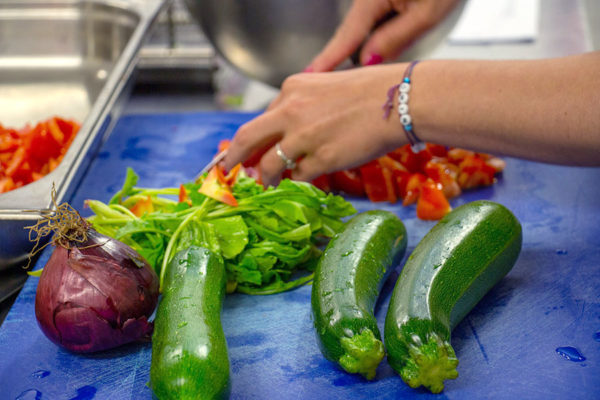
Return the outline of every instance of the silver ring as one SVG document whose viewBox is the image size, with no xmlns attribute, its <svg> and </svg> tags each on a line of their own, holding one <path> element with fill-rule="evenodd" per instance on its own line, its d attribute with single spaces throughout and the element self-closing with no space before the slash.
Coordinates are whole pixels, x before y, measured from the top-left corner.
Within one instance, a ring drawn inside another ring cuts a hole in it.
<svg viewBox="0 0 600 400">
<path fill-rule="evenodd" d="M 281 148 L 281 147 L 279 142 L 277 142 L 275 146 L 276 148 L 276 154 L 282 159 L 285 164 L 287 169 L 291 170 L 295 168 L 297 163 L 293 160 L 287 157 Z"/>
</svg>

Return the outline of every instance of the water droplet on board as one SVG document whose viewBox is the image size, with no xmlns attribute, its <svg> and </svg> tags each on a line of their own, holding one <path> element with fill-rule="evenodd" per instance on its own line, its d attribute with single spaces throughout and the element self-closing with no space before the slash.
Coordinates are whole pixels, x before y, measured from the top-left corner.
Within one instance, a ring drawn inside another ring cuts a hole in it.
<svg viewBox="0 0 600 400">
<path fill-rule="evenodd" d="M 596 332 L 595 332 L 593 336 L 594 340 L 600 342 L 600 331 Z"/>
<path fill-rule="evenodd" d="M 566 346 L 564 347 L 560 347 L 556 349 L 556 352 L 567 360 L 575 362 L 581 362 L 586 360 L 586 358 L 575 348 L 571 346 Z"/>
<path fill-rule="evenodd" d="M 32 373 L 32 377 L 40 379 L 43 378 L 48 377 L 46 376 L 50 375 L 50 371 L 39 369 Z"/>
<path fill-rule="evenodd" d="M 33 389 L 30 389 L 23 392 L 14 399 L 17 400 L 40 400 L 42 395 L 42 393 L 37 390 Z"/>
</svg>

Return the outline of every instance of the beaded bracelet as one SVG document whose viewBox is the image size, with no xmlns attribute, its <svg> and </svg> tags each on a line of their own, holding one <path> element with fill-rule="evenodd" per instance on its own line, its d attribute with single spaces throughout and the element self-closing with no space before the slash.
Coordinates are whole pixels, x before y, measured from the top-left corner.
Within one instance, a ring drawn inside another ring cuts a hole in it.
<svg viewBox="0 0 600 400">
<path fill-rule="evenodd" d="M 414 67 L 419 61 L 417 60 L 410 63 L 405 72 L 401 83 L 393 86 L 388 91 L 387 97 L 389 97 L 384 105 L 385 112 L 384 117 L 386 120 L 389 116 L 390 111 L 393 106 L 393 97 L 395 92 L 398 91 L 398 106 L 397 110 L 401 124 L 413 151 L 413 152 L 417 153 L 425 149 L 425 145 L 416 135 L 413 129 L 412 122 L 412 118 L 409 112 L 409 108 L 408 104 L 409 98 L 409 94 L 411 87 L 411 74 Z"/>
</svg>

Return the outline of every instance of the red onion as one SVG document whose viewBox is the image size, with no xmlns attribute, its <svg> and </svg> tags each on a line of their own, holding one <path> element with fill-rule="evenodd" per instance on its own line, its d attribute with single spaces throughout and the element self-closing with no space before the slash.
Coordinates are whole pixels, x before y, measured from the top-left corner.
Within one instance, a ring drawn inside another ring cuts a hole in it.
<svg viewBox="0 0 600 400">
<path fill-rule="evenodd" d="M 90 352 L 104 350 L 144 338 L 150 338 L 153 326 L 148 320 L 158 302 L 158 278 L 151 266 L 133 249 L 119 241 L 101 234 L 91 228 L 88 222 L 78 215 L 69 215 L 69 224 L 64 223 L 66 213 L 77 213 L 64 203 L 50 223 L 55 235 L 53 241 L 55 248 L 41 275 L 36 294 L 35 311 L 38 323 L 44 334 L 53 342 L 73 352 Z"/>
</svg>

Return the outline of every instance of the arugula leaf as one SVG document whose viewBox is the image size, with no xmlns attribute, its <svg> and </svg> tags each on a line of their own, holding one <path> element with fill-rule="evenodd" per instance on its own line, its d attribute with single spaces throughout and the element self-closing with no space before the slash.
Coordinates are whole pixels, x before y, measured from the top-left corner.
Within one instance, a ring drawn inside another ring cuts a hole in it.
<svg viewBox="0 0 600 400">
<path fill-rule="evenodd" d="M 242 252 L 248 242 L 248 228 L 243 219 L 240 215 L 230 217 L 211 220 L 209 224 L 214 228 L 221 252 L 224 258 L 229 259 L 233 258 Z"/>
<path fill-rule="evenodd" d="M 252 178 L 247 176 L 245 172 L 242 169 L 238 175 L 237 180 L 233 186 L 233 192 L 236 198 L 239 200 L 256 195 L 265 191 L 264 187 L 258 183 Z"/>
<path fill-rule="evenodd" d="M 109 204 L 118 204 L 122 202 L 123 198 L 137 193 L 134 187 L 137 183 L 139 178 L 138 176 L 131 167 L 127 167 L 126 177 L 122 188 L 110 199 Z"/>
</svg>

